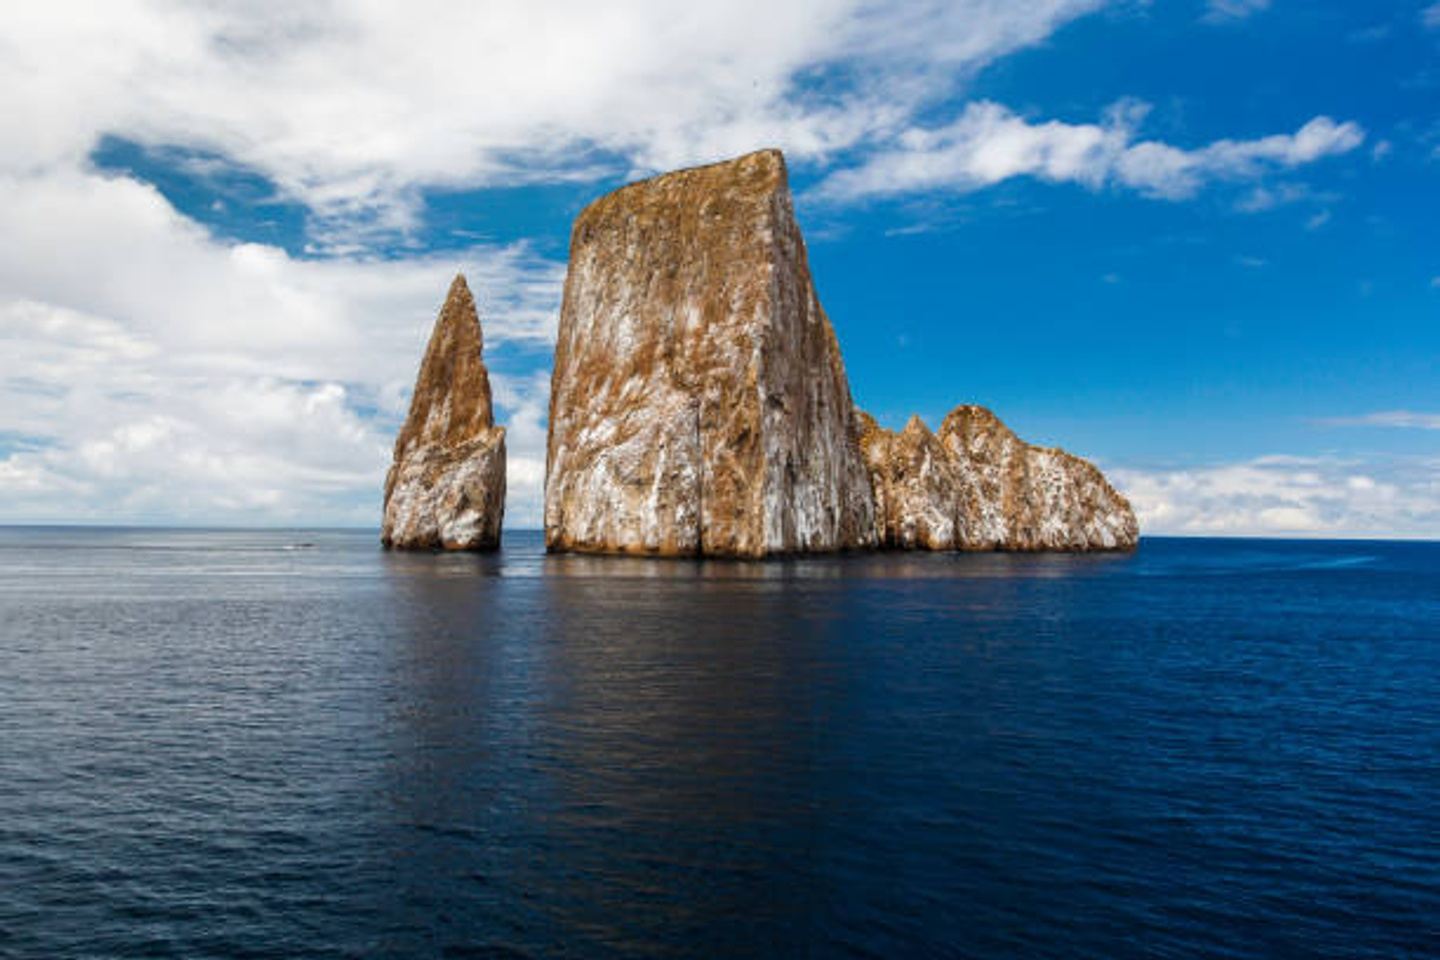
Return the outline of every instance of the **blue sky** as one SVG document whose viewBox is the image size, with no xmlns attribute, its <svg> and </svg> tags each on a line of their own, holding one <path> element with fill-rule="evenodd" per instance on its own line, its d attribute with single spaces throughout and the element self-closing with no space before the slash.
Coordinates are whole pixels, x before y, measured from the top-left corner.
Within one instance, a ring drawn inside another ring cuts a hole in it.
<svg viewBox="0 0 1440 960">
<path fill-rule="evenodd" d="M 840 0 L 695 6 L 628 0 L 598 12 L 573 2 L 342 6 L 256 2 L 213 8 L 127 0 L 113 4 L 19 3 L 0 14 L 11 43 L 1 47 L 0 238 L 0 521 L 374 525 L 388 452 L 434 312 L 455 269 L 465 270 L 479 298 L 502 421 L 511 426 L 511 525 L 538 519 L 549 358 L 570 221 L 587 201 L 637 176 L 773 145 L 785 148 L 819 293 L 841 339 L 856 402 L 893 426 L 917 411 L 934 425 L 958 402 L 986 403 L 1023 436 L 1095 458 L 1135 501 L 1147 533 L 1440 537 L 1440 4 L 1259 0 L 880 3 Z"/>
</svg>

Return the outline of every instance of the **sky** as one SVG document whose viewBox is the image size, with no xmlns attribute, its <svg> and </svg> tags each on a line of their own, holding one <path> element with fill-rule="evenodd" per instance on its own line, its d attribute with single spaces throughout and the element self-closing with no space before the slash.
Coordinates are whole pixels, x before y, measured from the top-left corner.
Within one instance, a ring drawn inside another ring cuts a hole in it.
<svg viewBox="0 0 1440 960">
<path fill-rule="evenodd" d="M 571 221 L 587 202 L 635 178 L 776 145 L 784 150 L 818 293 L 839 335 L 855 402 L 894 428 L 916 412 L 934 426 L 958 403 L 987 404 L 1027 441 L 1058 445 L 1095 461 L 1134 502 L 1145 534 L 1440 538 L 1440 3 L 1424 0 L 811 0 L 672 3 L 667 0 L 483 0 L 479 2 L 12 0 L 0 12 L 0 522 L 378 527 L 383 476 L 431 325 L 454 272 L 465 272 L 479 304 L 500 422 L 509 427 L 508 526 L 539 524 L 550 363 Z"/>
</svg>

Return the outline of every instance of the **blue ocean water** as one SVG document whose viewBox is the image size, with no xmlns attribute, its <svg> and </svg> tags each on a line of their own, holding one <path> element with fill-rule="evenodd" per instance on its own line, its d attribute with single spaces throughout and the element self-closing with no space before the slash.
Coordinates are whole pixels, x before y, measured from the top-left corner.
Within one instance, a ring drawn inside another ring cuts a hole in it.
<svg viewBox="0 0 1440 960">
<path fill-rule="evenodd" d="M 0 529 L 0 957 L 1412 957 L 1440 955 L 1440 544 L 1147 540 L 1134 556 L 878 555 L 759 564 L 546 557 L 537 534 L 514 533 L 494 557 L 385 554 L 366 533 Z"/>
</svg>

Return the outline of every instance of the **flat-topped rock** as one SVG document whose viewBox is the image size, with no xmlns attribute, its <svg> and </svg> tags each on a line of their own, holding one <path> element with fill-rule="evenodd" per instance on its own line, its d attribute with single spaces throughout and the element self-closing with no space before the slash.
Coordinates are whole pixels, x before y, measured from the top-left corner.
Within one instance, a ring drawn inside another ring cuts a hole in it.
<svg viewBox="0 0 1440 960">
<path fill-rule="evenodd" d="M 574 224 L 552 381 L 545 500 L 545 540 L 550 550 L 747 557 L 868 547 L 876 542 L 871 483 L 858 446 L 858 427 L 838 342 L 813 290 L 804 244 L 794 217 L 784 161 L 778 151 L 764 151 L 719 164 L 671 173 L 625 187 L 590 204 Z"/>
<path fill-rule="evenodd" d="M 463 275 L 457 275 L 438 317 L 419 372 L 407 419 L 397 438 L 385 488 L 382 542 L 386 547 L 406 549 L 485 550 L 499 546 L 506 488 L 505 430 L 494 425 L 490 383 L 483 359 L 483 338 L 476 307 Z"/>
</svg>

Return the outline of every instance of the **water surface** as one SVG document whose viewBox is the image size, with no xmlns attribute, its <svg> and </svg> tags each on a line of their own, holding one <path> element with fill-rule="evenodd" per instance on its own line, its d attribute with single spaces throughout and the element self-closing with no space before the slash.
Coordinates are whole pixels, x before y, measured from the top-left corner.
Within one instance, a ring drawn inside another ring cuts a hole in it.
<svg viewBox="0 0 1440 960">
<path fill-rule="evenodd" d="M 1440 948 L 1440 544 L 1147 540 L 1135 556 L 878 555 L 758 564 L 545 557 L 537 534 L 514 533 L 493 557 L 383 554 L 371 534 L 326 532 L 0 529 L 0 957 L 794 956 L 953 957 L 1420 957 Z"/>
</svg>

